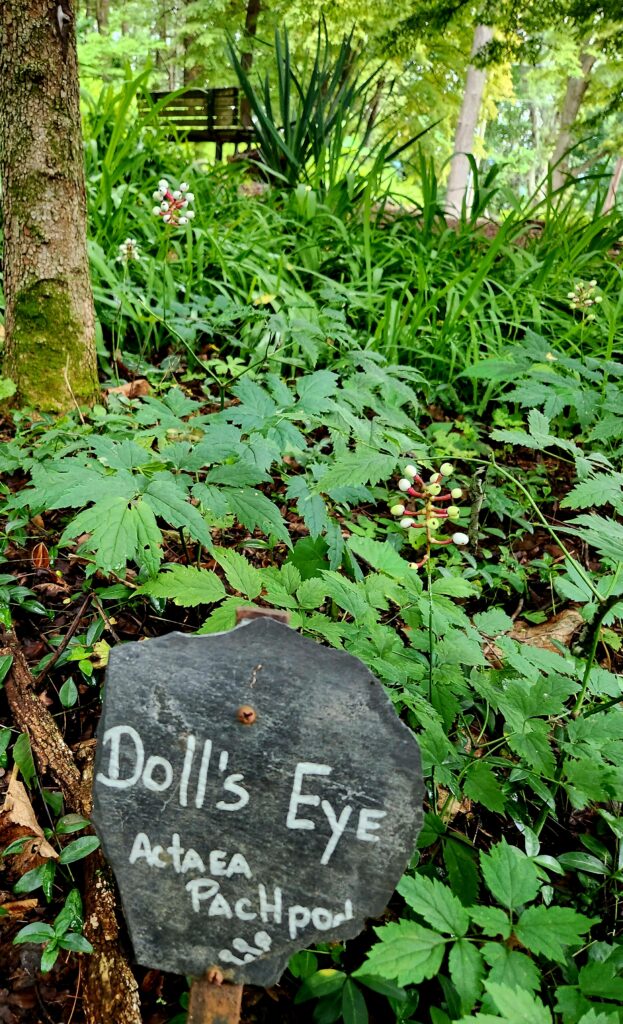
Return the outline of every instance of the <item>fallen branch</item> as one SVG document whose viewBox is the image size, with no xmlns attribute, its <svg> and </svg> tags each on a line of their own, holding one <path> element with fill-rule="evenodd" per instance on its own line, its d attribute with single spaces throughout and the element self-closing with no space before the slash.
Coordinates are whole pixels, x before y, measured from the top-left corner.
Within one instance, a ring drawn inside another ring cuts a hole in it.
<svg viewBox="0 0 623 1024">
<path fill-rule="evenodd" d="M 117 901 L 112 875 L 99 849 L 85 861 L 84 881 L 85 933 L 95 950 L 86 960 L 86 973 L 84 1011 L 87 1024 L 99 1024 L 103 1021 L 113 1021 L 117 1024 L 142 1024 L 137 983 L 120 942 L 120 931 L 116 913 Z M 48 771 L 54 778 L 62 791 L 67 809 L 87 817 L 91 811 L 94 744 L 83 744 L 81 768 L 63 738 L 53 717 L 34 692 L 33 679 L 15 634 L 5 630 L 0 654 L 11 655 L 14 660 L 5 682 L 6 692 L 15 723 L 20 730 L 28 734 L 33 755 L 41 772 Z"/>
</svg>

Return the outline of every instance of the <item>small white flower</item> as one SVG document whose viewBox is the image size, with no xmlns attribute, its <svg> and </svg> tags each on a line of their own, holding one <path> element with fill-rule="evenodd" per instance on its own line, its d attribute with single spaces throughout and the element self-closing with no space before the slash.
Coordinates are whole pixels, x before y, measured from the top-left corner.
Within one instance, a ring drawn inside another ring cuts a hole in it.
<svg viewBox="0 0 623 1024">
<path fill-rule="evenodd" d="M 175 190 L 172 194 L 174 199 L 178 200 L 181 199 L 181 193 L 179 190 Z"/>
<path fill-rule="evenodd" d="M 452 535 L 452 540 L 456 545 L 461 546 L 467 545 L 469 543 L 469 539 L 467 535 L 461 532 L 457 532 Z"/>
<path fill-rule="evenodd" d="M 602 303 L 603 299 L 603 296 L 599 295 L 595 296 L 594 302 L 598 304 Z"/>
<path fill-rule="evenodd" d="M 152 211 L 153 215 L 158 216 L 162 213 L 160 205 L 156 206 L 152 209 Z"/>
<path fill-rule="evenodd" d="M 161 190 L 157 190 L 153 192 L 153 194 L 152 198 L 157 201 L 160 202 L 164 198 L 164 194 Z"/>
<path fill-rule="evenodd" d="M 168 191 L 169 185 L 168 181 L 165 179 L 161 179 L 158 183 L 158 189 L 162 191 L 163 193 L 167 191 Z"/>
<path fill-rule="evenodd" d="M 444 476 L 451 476 L 454 472 L 454 466 L 449 463 L 443 463 L 440 468 L 440 473 Z"/>
<path fill-rule="evenodd" d="M 188 218 L 184 216 L 180 216 L 178 222 L 180 225 L 184 225 L 188 223 Z"/>
<path fill-rule="evenodd" d="M 436 472 L 431 475 L 429 479 L 429 483 L 434 485 L 438 483 L 439 482 L 441 478 L 440 474 Z"/>
<path fill-rule="evenodd" d="M 398 483 L 398 489 L 403 492 L 407 492 L 412 486 L 411 481 L 405 478 L 401 478 Z"/>
<path fill-rule="evenodd" d="M 186 218 L 189 220 L 193 219 L 195 216 L 195 212 L 191 210 L 188 210 L 186 214 Z"/>
<path fill-rule="evenodd" d="M 391 515 L 396 516 L 401 516 L 405 513 L 405 508 L 404 504 L 398 503 L 389 508 Z"/>
<path fill-rule="evenodd" d="M 163 213 L 162 219 L 164 223 L 169 223 L 171 220 L 171 216 L 169 213 L 165 213 L 164 215 Z"/>
<path fill-rule="evenodd" d="M 450 493 L 452 498 L 456 500 L 462 497 L 462 489 L 459 487 L 457 487 L 452 489 Z"/>
<path fill-rule="evenodd" d="M 162 210 L 164 211 L 168 211 L 169 209 L 169 205 L 168 201 L 165 200 L 164 199 L 160 205 Z"/>
<path fill-rule="evenodd" d="M 187 192 L 185 197 L 188 202 L 193 202 L 195 197 L 193 193 L 191 192 Z"/>
<path fill-rule="evenodd" d="M 180 192 L 184 193 L 188 191 L 189 187 L 189 186 L 186 182 L 182 182 L 180 185 Z"/>
<path fill-rule="evenodd" d="M 413 479 L 417 474 L 417 467 L 411 464 L 404 467 L 404 472 L 405 476 Z"/>
<path fill-rule="evenodd" d="M 414 518 L 408 517 L 404 517 L 406 518 L 401 519 L 399 524 L 401 528 L 406 529 L 410 528 L 415 522 Z"/>
<path fill-rule="evenodd" d="M 458 519 L 460 515 L 460 509 L 456 506 L 452 505 L 447 508 L 447 515 L 449 519 Z"/>
</svg>

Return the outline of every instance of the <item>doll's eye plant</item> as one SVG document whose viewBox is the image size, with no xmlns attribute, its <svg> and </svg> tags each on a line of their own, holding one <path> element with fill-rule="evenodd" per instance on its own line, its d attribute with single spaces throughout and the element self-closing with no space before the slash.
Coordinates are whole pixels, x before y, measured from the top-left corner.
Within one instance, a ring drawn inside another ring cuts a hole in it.
<svg viewBox="0 0 623 1024">
<path fill-rule="evenodd" d="M 450 487 L 449 479 L 454 473 L 454 467 L 449 463 L 443 463 L 438 471 L 432 473 L 426 483 L 414 465 L 407 465 L 404 469 L 404 477 L 399 480 L 398 487 L 402 493 L 412 499 L 411 509 L 401 502 L 392 506 L 390 510 L 392 515 L 400 517 L 400 526 L 407 531 L 423 531 L 422 538 L 425 544 L 425 554 L 418 562 L 412 563 L 412 567 L 419 568 L 428 562 L 433 546 L 441 547 L 450 545 L 463 546 L 469 543 L 469 537 L 461 532 L 455 532 L 450 536 L 437 535 L 445 522 L 456 523 L 460 516 L 460 508 L 454 503 L 461 498 L 463 493 L 461 487 Z"/>
</svg>

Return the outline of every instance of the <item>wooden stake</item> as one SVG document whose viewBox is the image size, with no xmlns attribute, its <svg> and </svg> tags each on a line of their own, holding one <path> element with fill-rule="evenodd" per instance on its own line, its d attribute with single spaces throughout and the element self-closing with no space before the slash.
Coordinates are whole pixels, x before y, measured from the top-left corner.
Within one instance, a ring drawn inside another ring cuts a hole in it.
<svg viewBox="0 0 623 1024">
<path fill-rule="evenodd" d="M 218 978 L 219 973 L 213 969 L 191 985 L 187 1024 L 239 1024 L 241 1011 L 241 1005 L 243 986 L 224 983 L 219 983 Z"/>
</svg>

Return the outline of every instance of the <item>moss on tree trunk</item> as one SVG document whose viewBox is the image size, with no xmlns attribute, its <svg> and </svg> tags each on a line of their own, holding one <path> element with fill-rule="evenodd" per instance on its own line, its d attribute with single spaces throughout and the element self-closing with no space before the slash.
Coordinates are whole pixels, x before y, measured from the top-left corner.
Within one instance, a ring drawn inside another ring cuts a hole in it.
<svg viewBox="0 0 623 1024">
<path fill-rule="evenodd" d="M 86 206 L 73 9 L 70 0 L 60 3 L 47 0 L 0 0 L 0 170 L 4 232 L 4 286 L 6 301 L 6 346 L 3 372 L 17 383 L 17 400 L 37 409 L 59 411 L 94 401 L 98 394 L 94 313 L 86 244 Z"/>
</svg>

